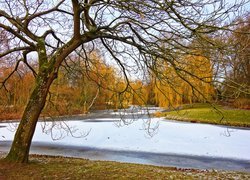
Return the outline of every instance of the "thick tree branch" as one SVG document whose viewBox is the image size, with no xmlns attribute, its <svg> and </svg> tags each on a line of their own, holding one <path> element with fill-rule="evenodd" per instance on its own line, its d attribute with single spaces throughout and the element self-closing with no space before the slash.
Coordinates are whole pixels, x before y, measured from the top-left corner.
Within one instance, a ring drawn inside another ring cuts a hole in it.
<svg viewBox="0 0 250 180">
<path fill-rule="evenodd" d="M 10 49 L 2 53 L 0 53 L 0 58 L 1 58 L 14 52 L 17 52 L 27 50 L 33 50 L 28 46 L 24 46 L 26 47 L 16 47 L 12 49 Z"/>
</svg>

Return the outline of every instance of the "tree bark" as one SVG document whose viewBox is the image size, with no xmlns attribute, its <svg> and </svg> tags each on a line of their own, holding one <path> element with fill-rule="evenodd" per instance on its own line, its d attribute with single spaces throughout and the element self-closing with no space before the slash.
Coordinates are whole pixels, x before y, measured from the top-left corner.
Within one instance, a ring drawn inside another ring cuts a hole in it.
<svg viewBox="0 0 250 180">
<path fill-rule="evenodd" d="M 47 76 L 47 73 L 40 73 L 36 78 L 36 83 L 27 105 L 24 112 L 16 133 L 10 150 L 6 158 L 4 158 L 8 161 L 22 163 L 27 163 L 28 161 L 30 147 L 33 135 L 35 131 L 36 125 L 40 114 L 45 104 L 47 95 L 51 84 L 55 78 L 55 77 L 51 76 Z"/>
<path fill-rule="evenodd" d="M 46 102 L 46 98 L 50 87 L 52 83 L 57 76 L 58 71 L 61 64 L 66 57 L 78 47 L 83 44 L 97 38 L 98 34 L 91 32 L 84 35 L 80 37 L 80 31 L 78 28 L 79 32 L 74 32 L 74 37 L 61 47 L 57 51 L 49 60 L 46 52 L 45 37 L 41 37 L 37 39 L 37 51 L 38 55 L 39 65 L 38 73 L 36 77 L 36 81 L 34 89 L 27 104 L 21 120 L 16 133 L 10 150 L 5 160 L 13 162 L 24 163 L 28 162 L 29 152 L 31 143 L 38 119 L 40 114 L 44 107 Z M 80 14 L 78 13 L 75 18 L 76 23 L 80 23 Z"/>
<path fill-rule="evenodd" d="M 58 51 L 53 58 L 52 56 L 48 62 L 47 54 L 46 56 L 45 40 L 41 38 L 38 42 L 38 50 L 37 50 L 39 58 L 39 72 L 36 77 L 35 87 L 34 88 L 24 112 L 13 141 L 11 148 L 5 160 L 13 162 L 24 163 L 28 162 L 29 152 L 31 143 L 38 119 L 40 114 L 44 107 L 46 102 L 46 98 L 50 87 L 52 83 L 57 76 L 58 70 L 63 60 L 74 50 L 81 44 L 81 40 L 73 38 L 66 44 L 61 48 Z M 86 41 L 90 40 L 86 36 Z"/>
</svg>

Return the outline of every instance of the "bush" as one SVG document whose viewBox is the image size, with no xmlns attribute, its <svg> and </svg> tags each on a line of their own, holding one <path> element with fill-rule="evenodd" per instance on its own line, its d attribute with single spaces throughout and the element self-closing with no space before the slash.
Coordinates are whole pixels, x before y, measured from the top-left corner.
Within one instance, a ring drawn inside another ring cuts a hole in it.
<svg viewBox="0 0 250 180">
<path fill-rule="evenodd" d="M 248 98 L 240 98 L 236 99 L 233 103 L 233 105 L 235 108 L 246 109 L 250 109 L 250 99 Z"/>
</svg>

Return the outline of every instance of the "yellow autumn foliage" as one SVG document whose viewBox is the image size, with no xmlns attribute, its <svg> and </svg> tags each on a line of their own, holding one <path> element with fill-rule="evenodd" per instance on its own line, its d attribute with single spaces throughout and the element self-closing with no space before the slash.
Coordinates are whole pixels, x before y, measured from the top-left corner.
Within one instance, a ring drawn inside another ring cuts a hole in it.
<svg viewBox="0 0 250 180">
<path fill-rule="evenodd" d="M 175 62 L 175 66 L 170 65 L 166 63 L 163 64 L 163 76 L 160 80 L 158 76 L 155 81 L 155 87 L 154 89 L 156 104 L 162 107 L 175 107 L 185 103 L 202 102 L 211 100 L 214 94 L 214 90 L 212 82 L 212 76 L 213 76 L 211 64 L 209 59 L 201 55 L 194 54 L 196 55 L 189 55 L 185 56 L 181 59 Z"/>
</svg>

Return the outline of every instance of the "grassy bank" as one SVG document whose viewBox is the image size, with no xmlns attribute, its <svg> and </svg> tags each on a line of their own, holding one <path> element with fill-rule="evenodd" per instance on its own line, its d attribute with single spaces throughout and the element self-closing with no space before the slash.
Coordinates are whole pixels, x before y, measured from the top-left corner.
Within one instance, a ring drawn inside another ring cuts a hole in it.
<svg viewBox="0 0 250 180">
<path fill-rule="evenodd" d="M 250 179 L 250 173 L 226 171 L 206 170 L 181 169 L 166 167 L 159 167 L 155 166 L 143 165 L 124 163 L 101 161 L 93 161 L 81 159 L 65 158 L 59 157 L 37 156 L 31 156 L 31 162 L 27 165 L 7 163 L 0 159 L 0 179 L 202 179 L 206 178 L 211 179 Z"/>
<path fill-rule="evenodd" d="M 250 110 L 229 109 L 218 105 L 216 105 L 213 107 L 209 104 L 194 104 L 192 105 L 187 105 L 183 106 L 181 110 L 175 110 L 158 114 L 156 115 L 158 116 L 162 116 L 167 118 L 168 119 L 193 122 L 202 123 L 217 124 L 234 126 L 249 127 L 250 127 Z"/>
</svg>

